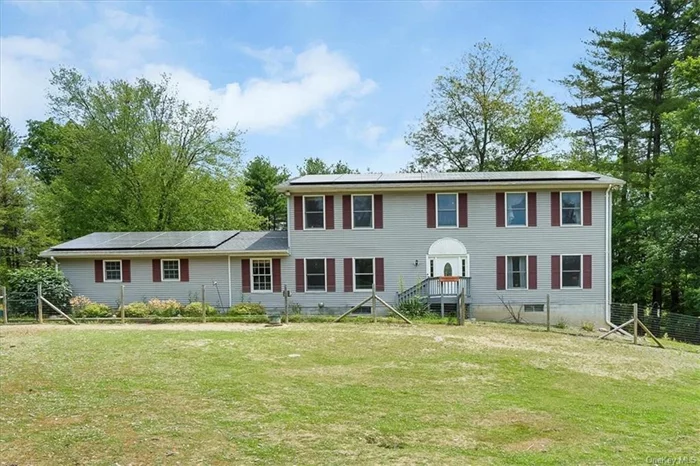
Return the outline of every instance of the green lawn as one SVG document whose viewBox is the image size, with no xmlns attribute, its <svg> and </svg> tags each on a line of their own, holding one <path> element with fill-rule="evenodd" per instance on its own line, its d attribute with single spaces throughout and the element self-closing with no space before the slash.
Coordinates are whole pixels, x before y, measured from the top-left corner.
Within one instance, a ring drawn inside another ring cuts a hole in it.
<svg viewBox="0 0 700 466">
<path fill-rule="evenodd" d="M 695 347 L 681 345 L 665 350 L 500 324 L 466 326 L 363 324 L 296 324 L 281 328 L 236 324 L 142 325 L 0 326 L 0 464 L 243 464 L 250 463 L 343 464 L 350 463 L 467 464 L 644 464 L 648 458 L 693 457 L 700 463 L 700 354 Z"/>
</svg>

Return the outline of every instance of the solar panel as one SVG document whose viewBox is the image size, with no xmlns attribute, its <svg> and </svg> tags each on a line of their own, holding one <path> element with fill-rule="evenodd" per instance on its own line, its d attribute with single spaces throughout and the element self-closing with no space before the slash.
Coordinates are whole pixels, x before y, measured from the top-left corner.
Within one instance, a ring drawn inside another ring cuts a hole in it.
<svg viewBox="0 0 700 466">
<path fill-rule="evenodd" d="M 59 245 L 52 249 L 63 250 L 97 250 L 120 249 L 157 249 L 180 248 L 214 248 L 236 235 L 238 231 L 231 230 L 227 231 L 190 231 L 168 232 L 140 232 L 118 233 L 94 233 Z"/>
</svg>

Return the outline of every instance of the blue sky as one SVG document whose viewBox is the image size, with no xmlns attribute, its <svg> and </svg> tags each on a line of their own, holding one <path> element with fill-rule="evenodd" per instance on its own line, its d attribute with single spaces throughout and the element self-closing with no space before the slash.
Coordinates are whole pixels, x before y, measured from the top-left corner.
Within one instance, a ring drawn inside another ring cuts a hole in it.
<svg viewBox="0 0 700 466">
<path fill-rule="evenodd" d="M 50 69 L 62 64 L 76 67 L 96 79 L 147 77 L 156 78 L 162 73 L 170 73 L 182 97 L 192 102 L 206 102 L 217 109 L 222 130 L 237 124 L 245 130 L 246 159 L 261 154 L 296 171 L 303 158 L 312 156 L 334 161 L 341 159 L 362 170 L 394 172 L 403 168 L 413 155 L 402 139 L 425 110 L 433 79 L 480 40 L 487 39 L 513 58 L 526 83 L 565 102 L 567 94 L 554 80 L 564 77 L 584 51 L 583 40 L 590 38 L 589 28 L 608 29 L 634 23 L 634 8 L 649 9 L 650 1 L 385 1 L 215 2 L 211 1 L 103 2 L 34 2 L 0 0 L 0 112 L 23 132 L 25 120 L 47 118 L 45 97 Z"/>
</svg>

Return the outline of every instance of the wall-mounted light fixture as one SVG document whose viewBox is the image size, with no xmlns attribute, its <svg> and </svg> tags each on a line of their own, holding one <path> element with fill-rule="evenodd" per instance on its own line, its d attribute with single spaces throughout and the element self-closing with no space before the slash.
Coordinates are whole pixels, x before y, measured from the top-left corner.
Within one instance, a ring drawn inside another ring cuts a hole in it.
<svg viewBox="0 0 700 466">
<path fill-rule="evenodd" d="M 419 264 L 419 261 L 416 259 L 414 263 L 414 265 L 416 268 Z"/>
</svg>

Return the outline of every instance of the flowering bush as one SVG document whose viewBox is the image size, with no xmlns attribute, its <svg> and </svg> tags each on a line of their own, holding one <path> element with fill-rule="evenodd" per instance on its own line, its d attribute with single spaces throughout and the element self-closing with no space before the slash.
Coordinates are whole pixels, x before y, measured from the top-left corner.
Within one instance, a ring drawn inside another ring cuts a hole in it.
<svg viewBox="0 0 700 466">
<path fill-rule="evenodd" d="M 94 303 L 86 296 L 79 295 L 74 297 L 70 298 L 70 305 L 72 312 L 76 315 L 81 312 L 89 305 Z"/>
<path fill-rule="evenodd" d="M 183 307 L 181 303 L 173 299 L 163 300 L 156 298 L 154 298 L 148 301 L 147 305 L 151 315 L 154 315 L 162 317 L 170 317 L 182 315 Z"/>
<path fill-rule="evenodd" d="M 125 317 L 137 318 L 150 316 L 151 312 L 147 304 L 140 302 L 134 302 L 124 306 L 124 313 Z"/>
<path fill-rule="evenodd" d="M 194 302 L 187 305 L 182 311 L 182 317 L 202 317 L 202 306 L 200 302 Z M 216 309 L 212 306 L 206 303 L 206 315 L 216 315 Z"/>
<path fill-rule="evenodd" d="M 232 306 L 229 310 L 229 315 L 266 315 L 265 307 L 260 303 L 244 303 L 238 303 Z"/>
<path fill-rule="evenodd" d="M 111 309 L 108 305 L 99 303 L 92 303 L 88 304 L 78 311 L 74 311 L 74 315 L 79 318 L 111 317 L 113 314 Z"/>
</svg>

